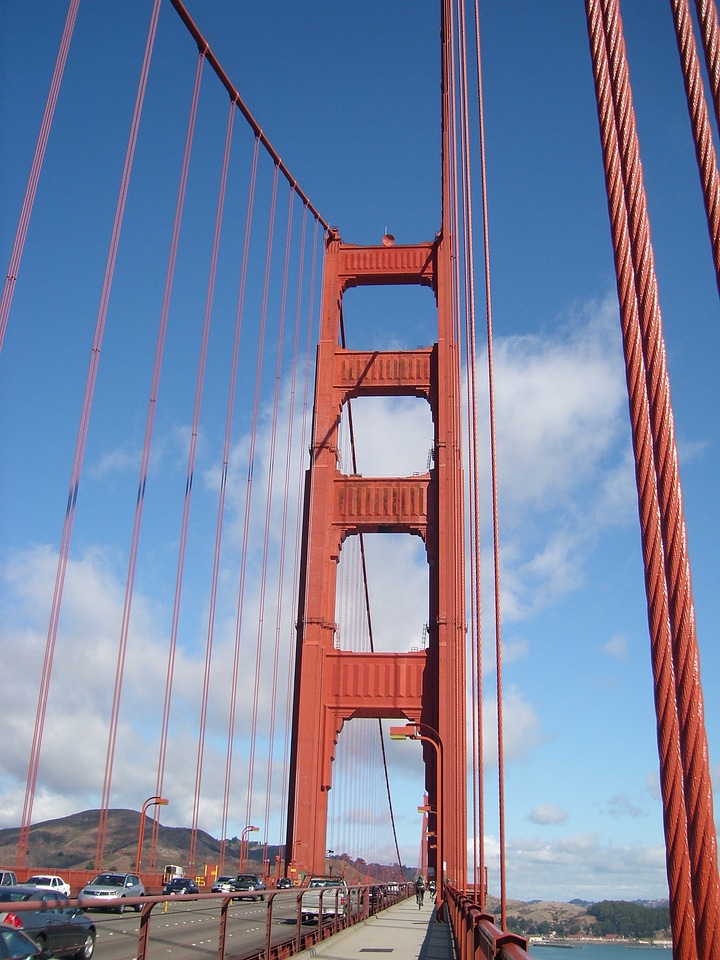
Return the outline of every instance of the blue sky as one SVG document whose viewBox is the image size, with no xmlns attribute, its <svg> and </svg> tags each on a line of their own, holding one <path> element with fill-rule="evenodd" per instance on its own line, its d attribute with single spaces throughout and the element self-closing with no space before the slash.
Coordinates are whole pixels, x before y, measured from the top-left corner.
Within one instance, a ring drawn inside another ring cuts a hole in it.
<svg viewBox="0 0 720 960">
<path fill-rule="evenodd" d="M 666 894 L 647 624 L 611 249 L 584 14 L 581 3 L 489 2 L 482 6 L 491 249 L 497 374 L 507 782 L 508 894 L 521 898 L 657 897 Z M 0 365 L 0 621 L 4 659 L 2 682 L 12 735 L 0 761 L 0 824 L 18 824 L 56 559 L 85 373 L 150 3 L 130 0 L 121 7 L 82 3 Z M 401 243 L 429 240 L 439 228 L 439 104 L 438 3 L 428 1 L 291 3 L 196 1 L 188 6 L 220 61 L 305 193 L 347 242 L 376 243 L 388 229 Z M 193 45 L 168 4 L 164 6 L 108 325 L 74 539 L 35 812 L 38 820 L 97 804 L 134 496 L 177 173 L 195 64 Z M 711 763 L 718 764 L 720 718 L 714 691 L 718 674 L 718 398 L 718 302 L 669 8 L 637 0 L 623 10 L 660 288 L 688 527 Z M 138 807 L 154 789 L 153 727 L 163 706 L 164 648 L 176 561 L 178 517 L 190 419 L 197 353 L 190 314 L 202 309 L 202 285 L 192 285 L 190 246 L 183 248 L 157 433 L 136 597 L 113 805 Z M 57 0 L 8 0 L 0 6 L 0 254 L 7 262 L 67 6 Z M 376 634 L 388 650 L 419 645 L 426 610 L 424 561 L 415 544 L 373 541 L 371 576 Z M 189 590 L 184 603 L 167 792 L 177 799 L 162 812 L 165 823 L 189 823 L 187 754 L 192 755 L 205 598 Z M 431 439 L 429 415 L 420 402 L 389 409 L 381 402 L 358 405 L 359 468 L 364 474 L 424 471 Z M 432 304 L 416 290 L 406 295 L 353 291 L 346 302 L 350 346 L 415 346 L 432 340 Z M 220 377 L 208 376 L 190 554 L 201 579 L 212 544 L 225 399 Z M 213 211 L 227 100 L 206 73 L 186 222 L 202 239 Z M 416 745 L 391 743 L 387 749 L 393 765 L 403 860 L 414 862 L 419 841 L 419 771 Z M 485 831 L 492 891 L 497 890 L 497 822 L 489 706 Z M 248 393 L 242 394 L 233 462 L 239 478 L 246 467 Z M 223 755 L 223 692 L 211 704 L 211 764 Z M 233 486 L 227 550 L 236 557 L 241 535 L 242 487 Z M 485 636 L 492 639 L 490 553 L 484 549 Z M 217 832 L 218 795 L 204 801 L 201 827 Z M 218 311 L 233 309 L 230 286 L 219 285 Z M 218 339 L 210 362 L 217 371 L 226 349 Z M 492 694 L 491 649 L 487 649 L 485 687 Z M 234 588 L 228 577 L 224 597 L 230 610 Z M 228 653 L 218 639 L 219 671 Z"/>
</svg>

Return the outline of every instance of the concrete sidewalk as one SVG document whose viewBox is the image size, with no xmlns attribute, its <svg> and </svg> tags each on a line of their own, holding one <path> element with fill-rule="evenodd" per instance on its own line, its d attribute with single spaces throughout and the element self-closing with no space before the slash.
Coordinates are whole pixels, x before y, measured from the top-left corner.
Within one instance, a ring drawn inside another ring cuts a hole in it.
<svg viewBox="0 0 720 960">
<path fill-rule="evenodd" d="M 387 909 L 298 955 L 305 958 L 312 957 L 318 960 L 381 960 L 380 955 L 386 955 L 387 960 L 455 960 L 456 954 L 450 924 L 435 922 L 434 906 L 427 896 L 423 907 L 419 910 L 414 897 Z"/>
</svg>

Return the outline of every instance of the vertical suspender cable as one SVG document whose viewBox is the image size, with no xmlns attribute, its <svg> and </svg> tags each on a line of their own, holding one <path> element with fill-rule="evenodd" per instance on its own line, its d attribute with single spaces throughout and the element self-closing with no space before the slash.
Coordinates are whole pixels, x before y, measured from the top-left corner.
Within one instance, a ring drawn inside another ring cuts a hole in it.
<svg viewBox="0 0 720 960">
<path fill-rule="evenodd" d="M 695 148 L 709 231 L 718 289 L 720 293 L 720 179 L 718 175 L 717 161 L 707 109 L 700 66 L 695 43 L 689 0 L 671 0 L 671 4 Z"/>
<path fill-rule="evenodd" d="M 117 662 L 100 813 L 95 861 L 96 869 L 101 869 L 102 865 L 118 723 L 135 575 L 152 439 L 169 311 L 190 159 L 192 148 L 205 52 L 201 50 L 198 57 L 172 235 L 150 393 L 132 536 Z"/>
<path fill-rule="evenodd" d="M 255 137 L 248 193 L 248 200 L 237 306 L 226 419 L 223 459 L 220 486 L 216 532 L 207 638 L 206 669 L 207 682 L 202 691 L 206 708 L 209 683 L 209 660 L 213 639 L 219 577 L 223 525 L 232 434 L 234 407 L 246 285 L 260 140 Z M 231 707 L 228 725 L 228 739 L 220 833 L 219 870 L 225 873 L 225 856 L 232 761 L 232 745 L 234 729 L 235 698 L 231 692 Z M 236 643 L 231 676 L 231 691 L 236 688 L 239 665 L 239 650 Z"/>
<path fill-rule="evenodd" d="M 276 603 L 275 634 L 271 691 L 270 724 L 268 735 L 268 752 L 266 776 L 264 834 L 266 846 L 268 841 L 273 779 L 274 748 L 282 627 L 282 615 L 284 611 L 286 552 L 286 544 L 295 416 L 296 388 L 298 368 L 299 342 L 301 327 L 301 308 L 305 266 L 308 208 L 303 204 L 296 300 L 294 334 L 288 404 L 287 434 L 285 447 L 286 453 L 283 490 L 281 499 L 282 510 Z"/>
<path fill-rule="evenodd" d="M 477 397 L 477 381 L 473 236 L 468 105 L 468 64 L 466 34 L 466 13 L 464 0 L 458 1 L 460 81 L 463 226 L 464 232 L 462 250 L 464 262 L 463 274 L 468 322 L 465 326 L 467 377 L 467 442 L 470 465 L 470 476 L 468 497 L 470 514 L 470 610 L 471 691 L 472 795 L 473 889 L 477 897 L 477 878 L 481 870 L 484 828 L 478 825 L 483 821 L 482 798 L 482 716 L 481 707 L 482 675 L 480 565 L 480 524 Z"/>
<path fill-rule="evenodd" d="M 449 375 L 448 394 L 455 400 L 449 405 L 448 414 L 452 421 L 453 449 L 446 453 L 458 464 L 462 463 L 461 402 L 460 372 L 462 359 L 460 259 L 458 255 L 459 248 L 458 170 L 457 69 L 454 6 L 451 0 L 443 8 L 443 53 L 445 129 L 443 175 L 443 240 L 448 244 L 450 260 L 448 281 L 451 285 L 451 321 L 446 332 L 448 340 Z M 458 793 L 449 810 L 444 807 L 442 814 L 444 824 L 442 832 L 443 860 L 456 864 L 466 863 L 466 797 Z M 462 688 L 455 695 L 465 700 L 465 623 L 460 623 L 459 611 L 464 610 L 465 580 L 464 563 L 461 563 L 453 600 L 454 641 L 460 668 L 456 678 Z M 466 725 L 464 711 L 455 711 L 453 736 L 460 769 L 466 770 Z M 463 504 L 462 492 L 455 491 L 452 500 L 455 528 L 464 537 Z M 463 889 L 467 881 L 465 869 L 458 881 Z"/>
<path fill-rule="evenodd" d="M 715 118 L 717 126 L 720 127 L 720 31 L 718 27 L 718 14 L 715 0 L 694 0 L 700 25 L 706 64 L 711 87 Z"/>
<path fill-rule="evenodd" d="M 231 103 L 228 117 L 217 207 L 200 353 L 196 383 L 196 390 L 188 458 L 175 590 L 168 657 L 168 663 L 156 786 L 156 795 L 162 796 L 170 710 L 184 567 L 200 417 L 208 345 L 224 207 L 234 116 L 234 109 Z M 150 870 L 155 866 L 157 827 L 158 821 L 156 816 L 153 825 L 153 839 L 149 860 Z M 196 831 L 191 831 L 189 860 L 191 872 L 194 872 L 196 840 Z"/>
<path fill-rule="evenodd" d="M 291 631 L 286 693 L 286 705 L 282 775 L 282 783 L 288 783 L 289 752 L 291 729 L 293 683 L 296 645 L 293 641 L 296 627 L 298 594 L 299 560 L 302 540 L 303 512 L 302 508 L 305 479 L 304 471 L 300 469 L 298 473 L 297 495 L 296 502 L 300 505 L 296 518 L 295 544 L 293 568 Z M 299 445 L 299 452 L 304 453 L 307 436 L 312 345 L 313 341 L 313 317 L 315 297 L 317 265 L 318 237 L 320 223 L 316 218 L 313 232 L 311 278 L 309 297 L 307 335 L 305 348 L 304 379 L 304 387 L 301 422 L 301 437 Z M 288 812 L 284 802 L 281 808 L 279 837 L 284 836 Z M 293 859 L 293 850 L 284 850 L 285 871 Z"/>
<path fill-rule="evenodd" d="M 603 16 L 631 243 L 649 401 L 655 471 L 657 475 L 665 571 L 668 590 L 686 809 L 699 960 L 720 957 L 719 890 L 716 835 L 713 819 L 712 795 L 699 668 L 699 661 L 686 534 L 664 341 L 645 196 L 618 0 L 602 0 Z"/>
<path fill-rule="evenodd" d="M 160 8 L 161 0 L 155 0 L 150 21 L 119 191 L 94 336 L 77 439 L 56 575 L 45 654 L 19 839 L 17 865 L 24 865 L 29 834 L 50 679 L 71 539 L 90 416 L 111 289 L 138 133 Z"/>
<path fill-rule="evenodd" d="M 63 31 L 37 142 L 11 254 L 0 305 L 0 352 L 2 348 L 22 256 L 49 136 L 75 24 L 80 0 L 70 0 Z"/>
<path fill-rule="evenodd" d="M 689 866 L 687 827 L 684 804 L 677 709 L 675 699 L 667 588 L 664 571 L 656 476 L 653 463 L 648 401 L 627 217 L 613 108 L 610 93 L 607 59 L 598 0 L 587 2 L 587 15 L 615 261 L 635 463 L 648 609 L 663 809 L 666 840 L 666 857 L 674 953 L 686 960 L 697 958 L 694 911 Z"/>
<path fill-rule="evenodd" d="M 488 364 L 489 423 L 490 431 L 492 517 L 493 531 L 494 601 L 496 669 L 497 673 L 497 715 L 500 841 L 501 897 L 502 926 L 505 930 L 507 917 L 505 818 L 504 737 L 503 704 L 502 651 L 501 580 L 497 452 L 497 437 L 495 407 L 494 341 L 490 271 L 489 226 L 487 191 L 486 147 L 484 121 L 484 100 L 482 86 L 482 68 L 479 13 L 476 1 L 476 38 L 479 126 L 481 159 L 482 211 L 484 242 L 484 259 Z"/>
<path fill-rule="evenodd" d="M 271 256 L 275 222 L 278 176 L 278 168 L 276 163 L 273 169 L 273 181 L 266 253 L 266 260 L 257 354 L 255 388 L 251 424 L 243 534 L 241 551 L 240 572 L 236 615 L 234 652 L 235 662 L 239 657 L 243 619 L 245 586 L 247 570 L 249 531 L 252 504 L 253 482 L 260 402 L 261 383 L 265 341 L 265 330 L 267 314 L 267 303 Z M 237 703 L 237 674 L 234 670 L 233 685 L 231 693 L 231 720 L 228 732 L 228 750 L 226 761 L 229 768 L 232 760 L 235 715 Z M 250 823 L 250 812 L 248 808 L 246 823 Z M 247 802 L 249 808 L 251 798 L 248 790 Z"/>
<path fill-rule="evenodd" d="M 289 193 L 285 251 L 277 343 L 277 353 L 270 441 L 268 455 L 265 520 L 260 579 L 258 621 L 252 709 L 252 713 L 247 785 L 247 822 L 250 823 L 253 795 L 255 758 L 257 738 L 257 727 L 264 632 L 264 615 L 267 590 L 267 576 L 269 560 L 270 528 L 278 420 L 286 314 L 288 280 L 292 235 L 294 190 L 292 188 Z M 270 250 L 268 250 L 267 275 L 267 282 L 269 285 L 270 263 Z M 267 844 L 267 829 L 263 837 Z M 262 309 L 267 310 L 266 303 Z"/>
<path fill-rule="evenodd" d="M 390 821 L 398 864 L 402 867 L 402 862 L 399 846 L 390 785 L 385 744 L 383 735 L 382 720 L 378 718 L 378 729 Z M 364 538 L 362 531 L 358 534 L 359 540 L 363 584 L 364 588 L 364 604 L 367 626 L 370 652 L 374 652 L 374 637 L 371 613 Z M 357 475 L 358 469 L 355 445 L 351 403 L 348 399 L 347 404 L 348 423 L 353 474 Z M 341 345 L 346 348 L 344 320 L 341 310 L 340 322 L 341 338 Z"/>
</svg>

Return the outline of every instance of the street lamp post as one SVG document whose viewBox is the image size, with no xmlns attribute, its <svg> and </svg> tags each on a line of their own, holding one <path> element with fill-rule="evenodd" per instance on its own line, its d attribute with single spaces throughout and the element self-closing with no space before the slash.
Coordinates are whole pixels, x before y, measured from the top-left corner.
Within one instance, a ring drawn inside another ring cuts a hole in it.
<svg viewBox="0 0 720 960">
<path fill-rule="evenodd" d="M 443 823 L 442 819 L 443 803 L 443 754 L 442 741 L 437 731 L 425 723 L 416 722 L 396 727 L 390 726 L 390 738 L 398 740 L 410 739 L 423 741 L 431 744 L 435 750 L 437 762 L 436 773 L 437 789 L 436 808 L 436 919 L 441 922 L 444 918 L 443 859 Z M 423 734 L 422 729 L 428 732 Z"/>
<path fill-rule="evenodd" d="M 245 861 L 249 858 L 247 857 L 248 839 L 249 833 L 259 831 L 259 827 L 252 825 L 248 825 L 243 830 L 241 835 L 240 846 L 239 871 L 240 873 L 244 873 L 244 867 Z"/>
<path fill-rule="evenodd" d="M 151 806 L 163 806 L 169 804 L 169 800 L 160 796 L 153 796 L 146 799 L 143 804 L 141 810 L 136 861 L 136 872 L 140 875 L 144 835 L 145 818 L 146 810 Z"/>
</svg>

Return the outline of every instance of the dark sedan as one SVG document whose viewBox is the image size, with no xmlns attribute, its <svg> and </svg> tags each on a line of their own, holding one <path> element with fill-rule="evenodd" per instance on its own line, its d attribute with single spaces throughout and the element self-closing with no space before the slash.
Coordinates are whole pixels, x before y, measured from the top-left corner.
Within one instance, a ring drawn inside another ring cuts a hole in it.
<svg viewBox="0 0 720 960">
<path fill-rule="evenodd" d="M 188 877 L 175 877 L 167 883 L 163 889 L 163 893 L 168 895 L 199 894 L 199 888 L 195 880 Z"/>
<path fill-rule="evenodd" d="M 33 940 L 21 931 L 7 924 L 0 923 L 0 956 L 5 960 L 37 960 L 40 956 L 40 949 Z"/>
<path fill-rule="evenodd" d="M 22 931 L 29 935 L 41 950 L 55 957 L 73 956 L 80 960 L 91 960 L 94 951 L 96 935 L 95 925 L 80 907 L 71 906 L 68 898 L 62 894 L 44 889 L 19 886 L 0 887 L 0 922 Z M 33 903 L 33 909 L 15 910 L 14 905 Z"/>
<path fill-rule="evenodd" d="M 249 899 L 255 901 L 265 899 L 264 892 L 266 889 L 266 885 L 258 875 L 240 874 L 233 881 L 234 899 Z"/>
</svg>

